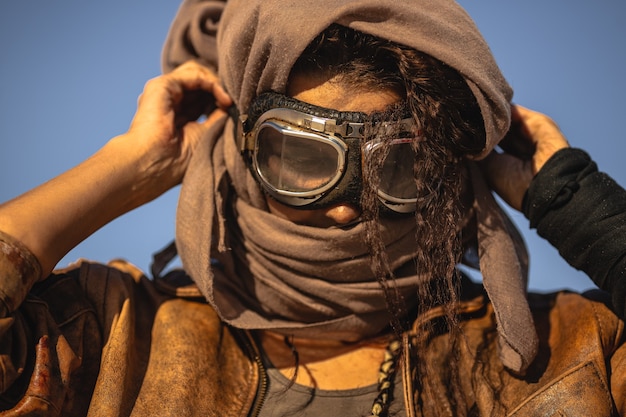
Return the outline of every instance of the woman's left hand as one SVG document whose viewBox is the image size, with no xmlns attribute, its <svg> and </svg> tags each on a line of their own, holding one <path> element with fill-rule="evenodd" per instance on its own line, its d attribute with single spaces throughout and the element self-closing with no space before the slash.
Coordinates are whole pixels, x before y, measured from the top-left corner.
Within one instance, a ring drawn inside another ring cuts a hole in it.
<svg viewBox="0 0 626 417">
<path fill-rule="evenodd" d="M 494 151 L 480 163 L 491 187 L 513 208 L 521 211 L 523 198 L 533 178 L 553 154 L 559 150 L 569 146 L 568 142 L 554 121 L 544 114 L 536 112 L 518 105 L 512 105 L 512 123 L 509 131 L 499 146 L 506 152 L 500 153 Z"/>
</svg>

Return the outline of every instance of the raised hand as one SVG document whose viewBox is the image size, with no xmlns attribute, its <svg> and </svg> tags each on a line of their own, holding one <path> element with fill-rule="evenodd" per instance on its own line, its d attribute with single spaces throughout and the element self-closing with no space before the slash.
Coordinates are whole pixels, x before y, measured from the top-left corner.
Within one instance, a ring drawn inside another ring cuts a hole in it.
<svg viewBox="0 0 626 417">
<path fill-rule="evenodd" d="M 138 101 L 138 108 L 130 127 L 124 138 L 133 145 L 145 147 L 151 158 L 151 165 L 146 168 L 155 181 L 151 186 L 158 187 L 153 191 L 158 195 L 180 182 L 184 173 L 193 150 L 205 131 L 219 118 L 224 115 L 223 110 L 232 104 L 231 99 L 221 87 L 215 74 L 209 69 L 194 62 L 188 62 L 170 73 L 153 79 L 147 82 L 143 92 Z M 203 114 L 209 115 L 203 122 L 196 121 Z"/>
<path fill-rule="evenodd" d="M 481 164 L 490 185 L 511 207 L 521 211 L 522 201 L 525 193 L 535 175 L 555 152 L 569 146 L 567 141 L 554 121 L 542 113 L 536 112 L 515 104 L 512 108 L 512 125 L 507 135 L 500 144 L 503 153 L 492 152 Z"/>
</svg>

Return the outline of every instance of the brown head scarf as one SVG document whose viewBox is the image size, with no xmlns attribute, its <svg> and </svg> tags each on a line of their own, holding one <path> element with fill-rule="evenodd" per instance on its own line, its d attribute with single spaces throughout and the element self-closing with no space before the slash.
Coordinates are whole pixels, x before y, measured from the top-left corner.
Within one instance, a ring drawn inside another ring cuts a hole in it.
<svg viewBox="0 0 626 417">
<path fill-rule="evenodd" d="M 317 229 L 285 222 L 267 213 L 264 197 L 235 149 L 232 122 L 228 120 L 224 125 L 216 126 L 195 152 L 182 186 L 177 221 L 177 246 L 185 268 L 224 320 L 238 327 L 275 329 L 287 332 L 323 332 L 325 337 L 361 338 L 380 332 L 388 322 L 384 300 L 369 267 L 367 249 L 362 242 L 362 225 L 349 229 Z M 465 11 L 454 0 L 318 0 L 304 3 L 300 0 L 230 0 L 226 3 L 219 1 L 185 0 L 172 26 L 164 48 L 163 63 L 166 72 L 192 58 L 219 71 L 220 78 L 242 114 L 257 94 L 270 90 L 284 92 L 292 66 L 309 43 L 333 22 L 408 46 L 437 58 L 457 70 L 465 79 L 479 103 L 485 124 L 486 145 L 481 157 L 489 153 L 504 135 L 509 127 L 512 91 L 501 74 L 484 40 Z M 519 234 L 496 203 L 477 170 L 472 168 L 481 273 L 496 313 L 503 364 L 515 371 L 522 372 L 533 359 L 537 349 L 537 339 L 525 296 L 527 259 Z M 412 258 L 416 250 L 413 220 L 382 220 L 383 236 L 394 269 Z M 412 288 L 427 275 L 401 275 L 397 277 L 399 291 L 413 304 Z M 211 259 L 219 259 L 222 266 L 215 266 Z"/>
</svg>

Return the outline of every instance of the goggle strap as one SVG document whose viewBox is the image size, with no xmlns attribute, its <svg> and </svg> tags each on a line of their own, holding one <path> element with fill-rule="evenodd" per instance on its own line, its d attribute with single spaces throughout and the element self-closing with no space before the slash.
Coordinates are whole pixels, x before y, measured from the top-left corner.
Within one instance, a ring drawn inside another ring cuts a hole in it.
<svg viewBox="0 0 626 417">
<path fill-rule="evenodd" d="M 239 116 L 239 118 L 234 122 L 237 124 L 235 132 L 235 139 L 237 147 L 240 153 L 243 153 L 247 150 L 251 151 L 254 150 L 255 143 L 255 138 L 252 130 L 247 129 L 246 125 L 248 117 L 246 114 L 244 114 Z"/>
</svg>

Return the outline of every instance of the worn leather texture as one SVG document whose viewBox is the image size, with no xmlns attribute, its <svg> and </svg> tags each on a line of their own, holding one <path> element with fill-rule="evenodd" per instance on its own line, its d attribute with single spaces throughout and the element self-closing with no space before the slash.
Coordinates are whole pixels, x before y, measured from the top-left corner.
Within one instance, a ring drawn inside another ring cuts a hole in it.
<svg viewBox="0 0 626 417">
<path fill-rule="evenodd" d="M 130 264 L 119 261 L 108 265 L 84 262 L 37 285 L 19 309 L 7 319 L 0 334 L 0 382 L 4 381 L 0 402 L 1 416 L 248 416 L 257 402 L 262 370 L 254 359 L 259 353 L 248 335 L 225 326 L 209 305 L 196 298 L 188 288 L 182 291 L 188 299 L 168 294 L 185 285 L 184 277 L 172 275 L 164 285 L 149 280 Z M 529 297 L 540 340 L 539 354 L 524 376 L 517 376 L 506 370 L 499 361 L 493 312 L 479 285 L 472 285 L 468 299 L 460 306 L 464 338 L 460 358 L 460 371 L 471 415 L 546 416 L 613 416 L 626 414 L 626 347 L 623 343 L 623 323 L 605 306 L 604 293 L 577 294 L 565 293 Z M 448 338 L 438 334 L 431 337 L 424 359 L 446 366 L 444 352 Z M 434 415 L 438 407 L 427 402 L 418 406 L 409 403 L 408 415 Z M 429 388 L 433 399 L 445 391 L 445 381 L 433 381 Z M 7 385 L 7 369 L 12 367 L 20 374 Z M 475 378 L 475 366 L 482 366 L 484 378 Z M 425 320 L 437 320 L 440 312 L 432 311 Z M 502 407 L 494 407 L 493 392 L 498 395 Z M 412 364 L 404 360 L 405 371 L 410 371 Z M 404 388 L 412 390 L 408 380 Z M 417 321 L 415 331 L 421 328 Z"/>
</svg>

